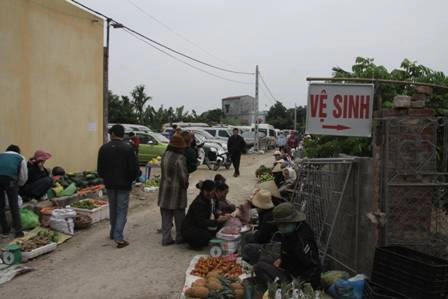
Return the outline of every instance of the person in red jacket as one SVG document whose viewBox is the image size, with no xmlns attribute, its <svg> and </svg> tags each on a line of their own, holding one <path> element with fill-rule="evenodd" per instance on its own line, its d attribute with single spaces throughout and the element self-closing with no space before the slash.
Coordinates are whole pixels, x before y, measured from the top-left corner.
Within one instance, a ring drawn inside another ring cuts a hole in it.
<svg viewBox="0 0 448 299">
<path fill-rule="evenodd" d="M 139 147 L 140 143 L 140 140 L 138 136 L 136 136 L 134 132 L 130 132 L 129 135 L 130 139 L 129 142 L 131 145 L 133 149 L 137 156 L 138 156 Z"/>
<path fill-rule="evenodd" d="M 297 135 L 295 131 L 291 131 L 291 133 L 287 141 L 287 143 L 289 150 L 294 149 L 298 147 L 298 139 Z"/>
</svg>

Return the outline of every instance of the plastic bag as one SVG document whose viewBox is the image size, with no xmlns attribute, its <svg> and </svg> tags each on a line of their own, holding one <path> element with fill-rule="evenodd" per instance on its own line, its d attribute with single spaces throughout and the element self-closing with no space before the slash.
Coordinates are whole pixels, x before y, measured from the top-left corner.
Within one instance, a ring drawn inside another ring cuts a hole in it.
<svg viewBox="0 0 448 299">
<path fill-rule="evenodd" d="M 67 208 L 65 209 L 56 209 L 52 211 L 52 216 L 51 216 L 49 221 L 50 225 L 51 228 L 59 232 L 64 233 L 69 235 L 73 235 L 74 233 L 74 222 L 73 218 L 76 217 L 76 211 L 72 209 Z"/>
<path fill-rule="evenodd" d="M 39 225 L 39 216 L 33 212 L 27 209 L 22 208 L 20 211 L 21 220 L 22 228 L 25 230 L 29 230 L 33 229 Z"/>
<path fill-rule="evenodd" d="M 66 234 L 70 235 L 74 235 L 74 223 L 73 218 L 58 218 L 54 216 L 50 217 L 50 226 L 53 230 Z"/>
</svg>

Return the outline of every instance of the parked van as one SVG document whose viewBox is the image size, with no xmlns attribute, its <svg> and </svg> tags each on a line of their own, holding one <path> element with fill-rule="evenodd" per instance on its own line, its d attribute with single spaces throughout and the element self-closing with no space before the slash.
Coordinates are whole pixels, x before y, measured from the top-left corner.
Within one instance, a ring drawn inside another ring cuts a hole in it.
<svg viewBox="0 0 448 299">
<path fill-rule="evenodd" d="M 229 128 L 223 127 L 204 127 L 203 130 L 207 132 L 216 138 L 227 140 L 232 134 L 231 130 Z"/>
<path fill-rule="evenodd" d="M 196 123 L 190 122 L 192 123 L 186 122 L 175 122 L 171 123 L 165 123 L 162 127 L 162 132 L 164 132 L 168 129 L 172 128 L 173 125 L 177 125 L 178 128 L 193 127 L 209 127 L 209 125 L 205 123 Z"/>
<path fill-rule="evenodd" d="M 272 125 L 268 124 L 259 124 L 258 127 L 258 132 L 263 134 L 266 138 L 267 145 L 268 149 L 272 149 L 276 148 L 276 144 L 277 134 L 274 127 Z M 252 124 L 251 129 L 252 132 L 255 132 L 255 126 L 256 125 Z"/>
</svg>

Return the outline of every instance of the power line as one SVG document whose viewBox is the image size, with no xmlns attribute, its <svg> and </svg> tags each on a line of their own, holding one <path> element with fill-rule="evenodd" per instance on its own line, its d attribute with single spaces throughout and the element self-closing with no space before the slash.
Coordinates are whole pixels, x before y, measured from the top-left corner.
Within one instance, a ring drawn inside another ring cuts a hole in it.
<svg viewBox="0 0 448 299">
<path fill-rule="evenodd" d="M 152 44 L 145 39 L 142 38 L 138 35 L 131 31 L 127 29 L 124 29 L 124 31 L 148 45 L 162 53 L 186 65 L 201 72 L 205 73 L 214 77 L 227 81 L 240 84 L 249 85 L 255 84 L 254 83 L 235 80 L 220 76 L 210 72 L 197 67 L 187 62 L 182 60 L 175 56 L 163 50 Z"/>
<path fill-rule="evenodd" d="M 157 23 L 166 29 L 185 41 L 199 49 L 208 55 L 229 66 L 231 66 L 229 63 L 222 59 L 221 59 L 203 48 L 196 43 L 185 37 L 163 22 L 149 13 L 144 9 L 133 1 L 131 0 L 127 0 L 128 2 L 138 10 L 149 18 Z"/>
<path fill-rule="evenodd" d="M 276 101 L 276 98 L 273 94 L 271 90 L 266 83 L 261 73 L 262 72 L 259 72 L 259 76 L 264 86 L 265 86 L 273 100 Z"/>
<path fill-rule="evenodd" d="M 184 57 L 196 62 L 212 68 L 231 73 L 248 75 L 252 75 L 255 73 L 237 71 L 220 67 L 203 61 L 183 53 L 167 46 L 129 27 L 117 21 L 112 18 L 93 9 L 75 0 L 69 0 L 84 8 L 118 24 L 122 25 L 122 29 L 124 28 L 145 39 L 152 43 L 153 43 L 159 46 L 176 54 Z"/>
</svg>

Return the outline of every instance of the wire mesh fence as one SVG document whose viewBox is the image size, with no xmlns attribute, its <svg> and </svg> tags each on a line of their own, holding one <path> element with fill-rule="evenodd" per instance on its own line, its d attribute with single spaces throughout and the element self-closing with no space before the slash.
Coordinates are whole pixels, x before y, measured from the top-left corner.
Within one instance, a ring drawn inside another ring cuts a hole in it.
<svg viewBox="0 0 448 299">
<path fill-rule="evenodd" d="M 298 177 L 296 187 L 296 192 L 292 199 L 293 204 L 307 215 L 307 221 L 313 229 L 320 250 L 322 262 L 327 263 L 331 261 L 352 272 L 356 272 L 358 262 L 358 236 L 359 232 L 358 205 L 359 196 L 357 194 L 358 182 L 356 164 L 356 159 L 317 159 L 303 160 L 298 166 Z"/>
<path fill-rule="evenodd" d="M 396 244 L 411 247 L 435 256 L 448 258 L 448 175 L 447 171 L 448 137 L 445 119 L 432 117 L 424 118 L 401 118 L 378 119 L 384 129 L 384 145 L 381 152 L 384 177 L 381 198 L 381 205 L 386 214 L 386 223 L 382 231 L 382 245 L 389 245 Z"/>
</svg>

